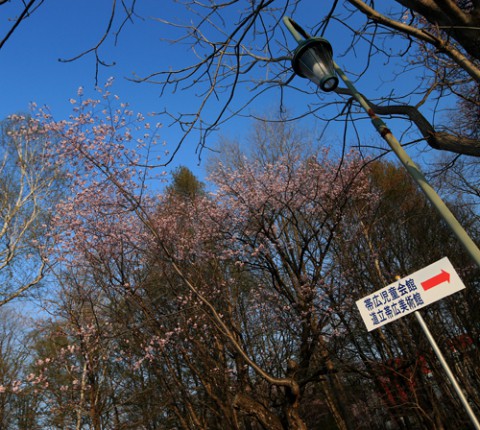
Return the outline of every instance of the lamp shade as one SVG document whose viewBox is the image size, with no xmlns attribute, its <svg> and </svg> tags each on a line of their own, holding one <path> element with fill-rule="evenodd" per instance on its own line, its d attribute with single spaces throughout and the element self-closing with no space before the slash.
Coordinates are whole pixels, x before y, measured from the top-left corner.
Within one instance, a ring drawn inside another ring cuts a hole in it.
<svg viewBox="0 0 480 430">
<path fill-rule="evenodd" d="M 327 92 L 334 91 L 337 87 L 339 81 L 334 68 L 332 56 L 333 54 L 332 48 L 329 42 L 322 38 L 309 38 L 299 44 L 294 53 L 292 60 L 292 65 L 294 72 L 298 75 L 309 79 L 320 87 L 323 91 Z"/>
</svg>

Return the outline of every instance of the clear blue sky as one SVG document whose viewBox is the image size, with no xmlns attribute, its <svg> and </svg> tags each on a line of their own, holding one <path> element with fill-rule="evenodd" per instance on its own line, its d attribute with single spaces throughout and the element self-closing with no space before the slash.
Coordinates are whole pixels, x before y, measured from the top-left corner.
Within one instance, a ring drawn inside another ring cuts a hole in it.
<svg viewBox="0 0 480 430">
<path fill-rule="evenodd" d="M 95 56 L 91 54 L 69 63 L 60 62 L 59 59 L 71 58 L 96 44 L 101 37 L 108 23 L 112 2 L 99 0 L 46 0 L 43 5 L 19 26 L 0 52 L 0 119 L 12 113 L 28 111 L 30 102 L 48 106 L 59 120 L 65 118 L 71 113 L 70 98 L 76 98 L 77 90 L 80 86 L 84 87 L 86 95 L 94 95 L 95 81 Z M 167 35 L 162 33 L 168 27 L 148 18 L 167 13 L 166 7 L 170 2 L 161 2 L 154 0 L 142 0 L 137 6 L 138 14 L 146 18 L 125 26 L 115 47 L 113 34 L 100 50 L 102 60 L 116 65 L 112 67 L 100 67 L 97 83 L 102 86 L 110 76 L 115 77 L 115 84 L 112 91 L 117 94 L 135 110 L 144 113 L 160 111 L 166 106 L 180 110 L 181 105 L 175 106 L 176 98 L 160 99 L 158 87 L 130 82 L 124 78 L 132 77 L 134 72 L 140 75 L 175 65 L 175 50 L 159 40 Z M 0 6 L 1 37 L 12 24 L 9 20 L 18 13 L 20 2 L 15 1 Z M 197 170 L 198 161 L 192 151 L 185 150 L 180 156 L 177 164 L 186 164 Z M 164 128 L 164 140 L 174 142 L 177 138 L 170 129 Z"/>
<path fill-rule="evenodd" d="M 112 1 L 98 0 L 46 0 L 36 12 L 22 23 L 0 52 L 0 119 L 18 111 L 27 111 L 30 102 L 48 106 L 58 119 L 67 117 L 71 108 L 69 99 L 75 96 L 79 86 L 84 87 L 87 94 L 92 94 L 95 84 L 95 58 L 91 54 L 70 63 L 58 62 L 59 58 L 71 58 L 94 45 L 102 35 L 108 22 Z M 102 60 L 108 63 L 115 62 L 115 66 L 110 68 L 101 67 L 98 75 L 100 87 L 111 76 L 115 77 L 114 92 L 131 105 L 132 109 L 144 113 L 161 111 L 166 107 L 175 112 L 181 112 L 189 103 L 189 99 L 179 92 L 159 98 L 159 86 L 134 83 L 124 79 L 136 73 L 140 76 L 188 63 L 188 46 L 171 46 L 160 39 L 172 37 L 171 28 L 150 18 L 163 17 L 178 18 L 185 10 L 173 2 L 156 0 L 143 0 L 136 3 L 136 12 L 145 19 L 136 18 L 133 24 L 128 22 L 118 39 L 118 45 L 114 45 L 112 35 L 100 52 Z M 295 17 L 303 26 L 315 25 L 329 9 L 331 1 L 321 6 L 313 0 L 301 2 Z M 198 158 L 195 152 L 197 142 L 193 135 L 186 143 L 173 165 L 185 164 L 199 176 L 203 176 L 203 164 L 198 167 Z M 379 78 L 388 67 L 380 64 L 379 68 L 371 70 L 371 79 L 362 79 L 360 91 L 371 91 L 371 98 L 378 97 L 377 91 L 386 92 L 391 84 L 381 86 Z M 13 1 L 0 6 L 0 37 L 12 24 L 10 20 L 18 11 L 19 1 Z M 239 118 L 225 125 L 220 132 L 228 136 L 244 136 L 249 122 Z M 350 36 L 330 31 L 327 35 L 338 55 L 345 49 Z M 164 127 L 162 138 L 174 146 L 181 135 L 177 129 Z M 263 114 L 276 107 L 276 100 L 266 98 L 256 108 L 256 113 Z M 345 58 L 339 56 L 336 61 L 342 66 L 344 60 L 353 64 L 365 62 L 351 55 Z M 310 100 L 299 98 L 291 98 L 289 107 L 298 104 L 306 104 Z M 365 121 L 365 137 L 375 135 L 369 124 Z M 295 82 L 297 86 L 309 85 L 297 77 Z M 296 44 L 292 37 L 289 41 L 289 48 L 294 49 Z M 311 10 L 315 10 L 316 19 L 312 23 Z"/>
</svg>

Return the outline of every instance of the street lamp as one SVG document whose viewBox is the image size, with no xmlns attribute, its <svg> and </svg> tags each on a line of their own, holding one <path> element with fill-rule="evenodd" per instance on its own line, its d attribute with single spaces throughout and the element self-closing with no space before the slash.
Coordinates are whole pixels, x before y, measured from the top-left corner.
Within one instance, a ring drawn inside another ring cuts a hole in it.
<svg viewBox="0 0 480 430">
<path fill-rule="evenodd" d="M 294 53 L 292 61 L 292 65 L 294 72 L 298 75 L 309 79 L 320 87 L 323 91 L 327 92 L 334 91 L 337 87 L 339 81 L 334 69 L 332 56 L 333 52 L 330 44 L 326 39 L 320 38 L 310 38 L 300 42 Z"/>
<path fill-rule="evenodd" d="M 330 43 L 325 38 L 312 38 L 294 21 L 287 17 L 283 18 L 285 24 L 297 41 L 298 45 L 294 52 L 292 59 L 292 66 L 295 73 L 300 76 L 309 79 L 326 92 L 334 91 L 337 87 L 339 81 L 336 75 L 333 59 L 333 51 Z"/>
<path fill-rule="evenodd" d="M 329 42 L 322 38 L 313 38 L 309 35 L 296 23 L 288 17 L 284 17 L 283 22 L 299 44 L 294 52 L 292 60 L 292 68 L 297 75 L 308 78 L 326 92 L 334 91 L 337 87 L 338 81 L 335 72 L 347 86 L 352 95 L 369 116 L 375 128 L 390 147 L 439 213 L 480 268 L 480 250 L 463 228 L 455 217 L 436 192 L 429 184 L 424 175 L 414 163 L 394 136 L 383 120 L 378 117 L 362 95 L 357 91 L 353 84 L 333 60 L 333 51 Z M 480 424 L 431 334 L 419 312 L 415 312 L 415 316 L 427 336 L 451 382 L 476 429 L 480 430 Z"/>
<path fill-rule="evenodd" d="M 283 17 L 284 23 L 298 43 L 292 59 L 292 65 L 294 72 L 298 75 L 309 79 L 324 91 L 329 92 L 337 89 L 338 81 L 337 75 L 342 79 L 352 95 L 369 116 L 375 128 L 388 144 L 412 177 L 419 186 L 464 247 L 480 268 L 480 250 L 467 233 L 440 197 L 427 181 L 424 175 L 408 155 L 382 119 L 378 117 L 362 95 L 357 90 L 345 74 L 334 61 L 332 55 L 333 51 L 329 42 L 322 38 L 313 38 L 309 35 L 294 21 L 288 17 Z"/>
</svg>

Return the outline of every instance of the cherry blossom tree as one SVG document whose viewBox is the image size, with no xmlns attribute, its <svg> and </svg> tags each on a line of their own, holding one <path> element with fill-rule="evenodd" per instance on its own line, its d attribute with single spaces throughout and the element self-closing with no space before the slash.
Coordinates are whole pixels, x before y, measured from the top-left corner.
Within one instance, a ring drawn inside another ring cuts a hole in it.
<svg viewBox="0 0 480 430">
<path fill-rule="evenodd" d="M 160 363 L 165 380 L 176 381 L 175 386 L 188 405 L 198 404 L 200 391 L 235 428 L 240 420 L 258 422 L 269 428 L 306 429 L 300 413 L 302 394 L 306 386 L 328 372 L 330 365 L 323 335 L 328 319 L 324 280 L 328 276 L 330 247 L 350 195 L 358 195 L 373 198 L 365 189 L 366 179 L 362 173 L 363 161 L 352 154 L 346 155 L 339 166 L 327 152 L 316 152 L 303 156 L 281 152 L 270 162 L 247 160 L 239 169 L 219 164 L 211 177 L 217 191 L 212 197 L 202 193 L 180 195 L 170 192 L 155 198 L 145 189 L 156 146 L 156 133 L 141 115 L 135 115 L 112 95 L 108 87 L 99 100 L 72 101 L 75 113 L 69 121 L 55 121 L 45 112 L 40 112 L 42 126 L 52 139 L 51 154 L 54 162 L 71 168 L 70 195 L 58 205 L 53 238 L 59 246 L 55 252 L 66 270 L 88 270 L 91 287 L 103 291 L 95 303 L 123 303 L 143 320 L 142 326 L 133 325 L 132 335 L 138 339 L 137 359 L 132 369 L 141 369 L 145 363 Z M 164 322 L 165 300 L 152 302 L 158 283 L 172 301 L 167 309 L 179 315 L 170 323 Z M 185 419 L 197 421 L 207 427 L 221 418 L 189 407 Z M 338 382 L 328 381 L 322 389 L 330 409 L 339 423 L 343 420 L 331 390 Z M 93 371 L 88 356 L 96 356 L 95 347 L 78 340 L 86 371 Z M 188 380 L 196 382 L 197 390 L 191 390 Z M 253 345 L 246 341 L 250 338 L 258 339 Z M 280 353 L 272 357 L 272 346 Z M 93 323 L 94 333 L 102 332 Z M 77 330 L 86 330 L 83 323 Z"/>
<path fill-rule="evenodd" d="M 183 168 L 174 173 L 172 183 L 159 190 L 159 139 L 160 129 L 152 126 L 143 115 L 136 115 L 112 93 L 110 83 L 97 100 L 72 99 L 74 112 L 69 120 L 57 121 L 44 110 L 30 124 L 46 133 L 51 166 L 68 168 L 66 196 L 56 205 L 50 238 L 57 246 L 49 256 L 56 261 L 55 272 L 63 288 L 49 344 L 41 346 L 30 377 L 15 383 L 44 394 L 47 415 L 64 426 L 97 428 L 141 426 L 156 428 L 174 424 L 177 428 L 303 430 L 332 420 L 340 430 L 353 427 L 368 402 L 400 409 L 398 398 L 419 409 L 418 419 L 434 429 L 446 415 L 443 411 L 425 412 L 428 405 L 448 391 L 445 386 L 432 393 L 426 379 L 415 370 L 427 362 L 426 370 L 436 367 L 415 328 L 404 322 L 401 328 L 385 328 L 371 338 L 363 332 L 353 304 L 360 294 L 384 283 L 398 271 L 407 272 L 421 258 L 427 258 L 425 239 L 433 235 L 432 243 L 448 243 L 446 231 L 421 211 L 419 194 L 414 194 L 394 167 L 366 160 L 354 151 L 338 157 L 305 144 L 286 124 L 263 123 L 257 130 L 258 147 L 248 153 L 232 145 L 228 155 L 212 160 L 209 186 L 204 186 Z M 471 309 L 456 307 L 434 311 L 444 320 L 456 320 L 455 330 L 466 331 L 473 340 L 476 328 L 467 324 Z M 399 391 L 391 397 L 385 393 L 385 377 L 398 382 Z M 400 423 L 403 415 L 386 412 L 386 416 Z M 364 425 L 376 428 L 375 418 L 369 416 Z M 459 414 L 450 414 L 452 422 L 463 422 Z M 475 360 L 468 360 L 470 372 L 476 372 Z M 153 190 L 147 186 L 152 178 L 158 182 Z M 478 387 L 468 385 L 475 398 Z M 396 212 L 406 215 L 397 223 Z M 465 273 L 475 276 L 467 266 Z"/>
</svg>

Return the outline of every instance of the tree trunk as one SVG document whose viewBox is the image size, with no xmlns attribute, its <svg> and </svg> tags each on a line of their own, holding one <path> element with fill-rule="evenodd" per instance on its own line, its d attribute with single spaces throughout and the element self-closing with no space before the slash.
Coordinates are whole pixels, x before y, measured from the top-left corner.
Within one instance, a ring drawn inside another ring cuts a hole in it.
<svg viewBox="0 0 480 430">
<path fill-rule="evenodd" d="M 250 416 L 255 417 L 265 430 L 284 430 L 284 429 L 280 420 L 276 415 L 271 412 L 264 406 L 247 395 L 238 393 L 235 397 L 233 405 L 235 409 L 239 410 L 243 413 Z"/>
<path fill-rule="evenodd" d="M 285 413 L 288 425 L 288 430 L 308 430 L 306 425 L 301 418 L 298 410 L 300 402 L 299 402 L 301 394 L 299 385 L 294 380 L 291 387 L 286 387 L 286 392 L 287 404 L 285 408 Z M 291 369 L 287 369 L 287 374 L 293 370 Z"/>
</svg>

